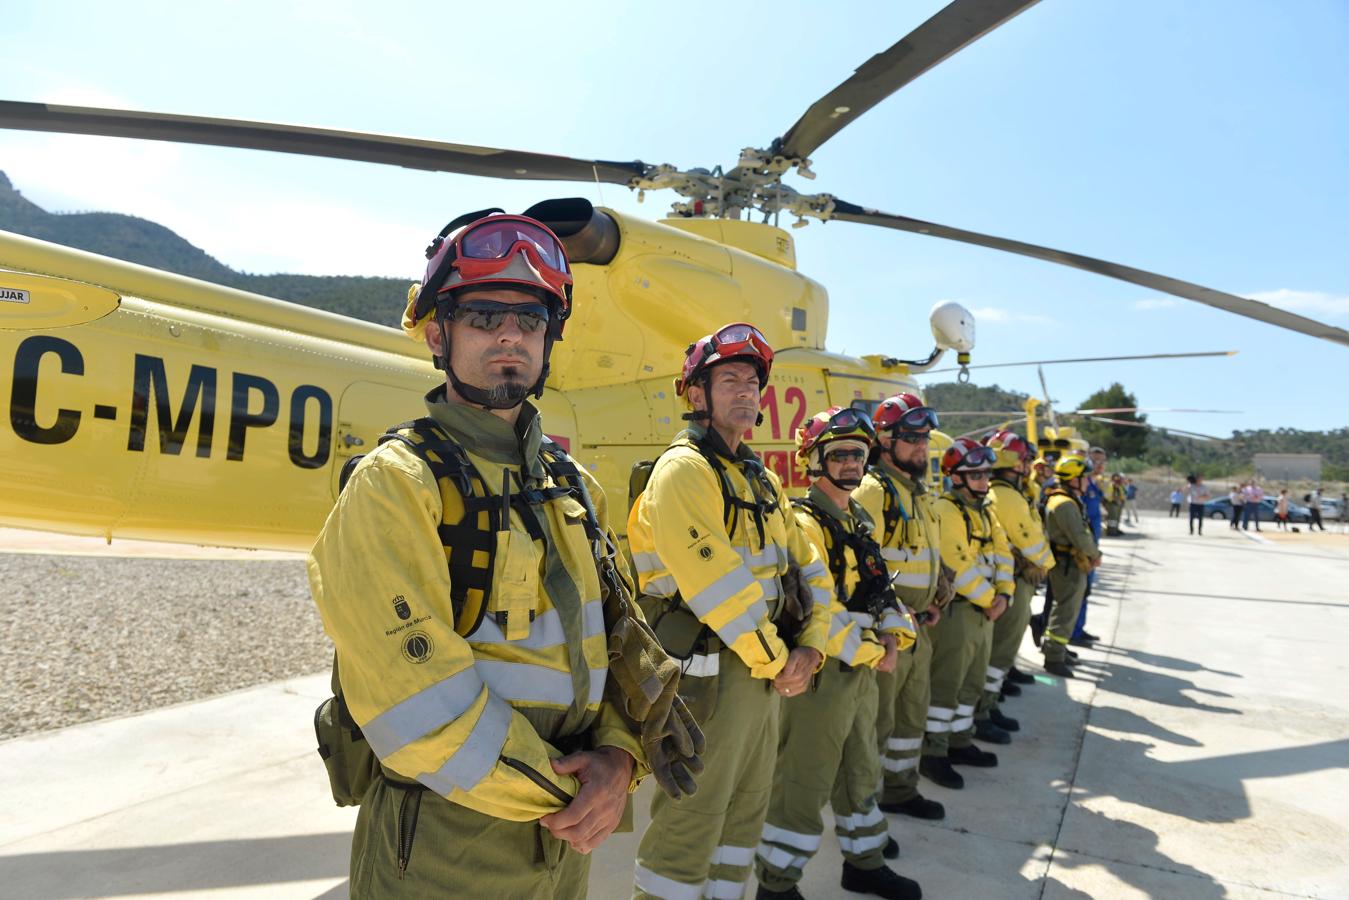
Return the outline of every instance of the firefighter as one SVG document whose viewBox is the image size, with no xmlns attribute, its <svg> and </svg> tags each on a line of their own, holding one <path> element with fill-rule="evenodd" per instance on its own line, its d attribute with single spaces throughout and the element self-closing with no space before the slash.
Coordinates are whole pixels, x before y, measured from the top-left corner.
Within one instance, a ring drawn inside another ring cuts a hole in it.
<svg viewBox="0 0 1349 900">
<path fill-rule="evenodd" d="M 1046 492 L 1045 530 L 1056 563 L 1049 573 L 1054 598 L 1042 644 L 1046 671 L 1068 679 L 1074 677 L 1070 667 L 1068 644 L 1076 624 L 1089 573 L 1099 565 L 1101 555 L 1087 520 L 1081 495 L 1087 488 L 1087 462 L 1079 456 L 1069 455 L 1061 458 L 1055 465 L 1056 484 Z"/>
<path fill-rule="evenodd" d="M 659 793 L 652 802 L 651 822 L 640 843 L 634 876 L 636 897 L 740 896 L 754 859 L 770 797 L 778 741 L 780 698 L 799 696 L 824 664 L 833 587 L 827 568 L 798 525 L 777 476 L 765 467 L 741 436 L 759 420 L 760 397 L 771 372 L 773 351 L 760 332 L 749 324 L 735 322 L 691 344 L 674 391 L 686 403 L 689 425 L 657 460 L 629 515 L 629 539 L 646 614 L 666 650 L 682 662 L 680 693 L 707 734 L 706 768 L 695 795 L 674 799 Z M 806 622 L 789 649 L 778 629 L 788 611 Z"/>
<path fill-rule="evenodd" d="M 920 771 L 937 783 L 950 788 L 963 788 L 963 777 L 951 767 L 955 764 L 989 768 L 997 765 L 997 755 L 973 746 L 975 709 L 985 684 L 994 623 L 1006 611 L 1014 589 L 1011 559 L 1004 531 L 985 506 L 995 454 L 970 438 L 957 438 L 943 455 L 940 467 L 952 485 L 936 503 L 940 522 L 942 562 L 953 570 L 952 583 L 956 596 L 934 632 L 931 697 Z"/>
<path fill-rule="evenodd" d="M 940 524 L 927 485 L 930 434 L 938 425 L 938 415 L 914 394 L 900 393 L 884 400 L 872 416 L 877 438 L 866 475 L 853 495 L 876 526 L 875 533 L 898 597 L 919 623 L 913 652 L 901 655 L 893 673 L 877 672 L 879 699 L 877 726 L 883 770 L 883 789 L 880 807 L 883 811 L 932 820 L 945 818 L 943 804 L 920 795 L 918 770 L 930 698 L 930 671 L 933 647 L 932 632 L 943 616 L 942 605 L 949 597 L 949 580 L 944 582 L 948 593 L 941 594 Z"/>
</svg>

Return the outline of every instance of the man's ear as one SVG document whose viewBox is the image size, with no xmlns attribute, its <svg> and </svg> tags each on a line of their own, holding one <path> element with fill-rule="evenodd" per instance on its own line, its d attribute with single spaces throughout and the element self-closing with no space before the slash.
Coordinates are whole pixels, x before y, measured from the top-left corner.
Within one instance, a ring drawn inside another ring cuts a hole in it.
<svg viewBox="0 0 1349 900">
<path fill-rule="evenodd" d="M 440 322 L 433 317 L 427 324 L 424 333 L 424 340 L 434 356 L 444 356 L 444 335 L 441 329 Z"/>
</svg>

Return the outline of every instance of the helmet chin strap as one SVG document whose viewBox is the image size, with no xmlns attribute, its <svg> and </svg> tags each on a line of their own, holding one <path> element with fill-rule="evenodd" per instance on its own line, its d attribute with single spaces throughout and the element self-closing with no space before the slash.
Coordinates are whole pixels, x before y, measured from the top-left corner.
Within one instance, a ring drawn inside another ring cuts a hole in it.
<svg viewBox="0 0 1349 900">
<path fill-rule="evenodd" d="M 434 358 L 436 367 L 444 370 L 451 385 L 457 394 L 469 403 L 486 409 L 503 410 L 520 406 L 528 396 L 541 397 L 549 373 L 551 349 L 555 340 L 551 326 L 546 332 L 544 340 L 543 365 L 539 376 L 533 386 L 521 392 L 514 390 L 508 391 L 505 397 L 493 396 L 493 391 L 468 384 L 460 379 L 454 371 L 449 351 L 448 309 L 437 308 L 436 319 L 440 327 L 443 355 Z"/>
<path fill-rule="evenodd" d="M 826 472 L 823 477 L 840 490 L 850 492 L 860 486 L 861 482 L 861 478 L 837 479 L 830 475 Z"/>
</svg>

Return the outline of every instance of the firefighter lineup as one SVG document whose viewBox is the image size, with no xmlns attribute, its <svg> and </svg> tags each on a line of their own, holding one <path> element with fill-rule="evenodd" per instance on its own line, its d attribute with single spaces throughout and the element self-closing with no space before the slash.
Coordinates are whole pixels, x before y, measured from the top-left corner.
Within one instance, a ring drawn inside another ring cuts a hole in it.
<svg viewBox="0 0 1349 900">
<path fill-rule="evenodd" d="M 541 395 L 550 353 L 572 309 L 571 277 L 564 248 L 547 226 L 526 217 L 491 213 L 451 223 L 429 249 L 426 277 L 411 289 L 403 328 L 429 348 L 446 381 L 427 396 L 427 417 L 392 427 L 375 450 L 347 465 L 342 492 L 309 558 L 310 587 L 336 651 L 332 696 L 314 718 L 335 801 L 360 806 L 351 852 L 352 897 L 463 895 L 582 898 L 588 893 L 589 853 L 618 828 L 631 793 L 648 774 L 659 784 L 633 866 L 634 898 L 741 898 L 753 873 L 759 898 L 800 898 L 798 882 L 821 846 L 827 806 L 842 854 L 841 889 L 884 898 L 920 898 L 921 887 L 891 866 L 900 853 L 888 816 L 942 819 L 945 807 L 921 793 L 922 780 L 961 790 L 971 769 L 997 767 L 997 755 L 977 744 L 1009 744 L 1020 725 L 1002 706 L 1034 680 L 1015 665 L 1028 626 L 1044 649 L 1046 672 L 1070 679 L 1082 603 L 1100 556 L 1083 503 L 1091 467 L 1081 441 L 1053 436 L 1042 452 L 1011 431 L 954 440 L 941 455 L 942 488 L 929 488 L 930 442 L 940 415 L 911 392 L 888 397 L 872 410 L 831 406 L 805 421 L 796 436 L 797 460 L 810 482 L 805 496 L 792 499 L 743 437 L 758 421 L 775 354 L 756 326 L 734 322 L 691 343 L 675 386 L 687 425 L 658 457 L 634 467 L 627 519 L 628 557 L 618 551 L 615 502 L 547 436 L 529 397 Z M 1046 582 L 1053 602 L 1033 618 L 1031 600 Z"/>
</svg>

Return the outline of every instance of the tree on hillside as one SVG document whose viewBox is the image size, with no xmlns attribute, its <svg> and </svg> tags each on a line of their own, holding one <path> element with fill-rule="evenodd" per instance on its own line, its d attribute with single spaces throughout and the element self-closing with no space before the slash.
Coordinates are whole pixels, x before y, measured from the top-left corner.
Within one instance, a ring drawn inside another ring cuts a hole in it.
<svg viewBox="0 0 1349 900">
<path fill-rule="evenodd" d="M 1142 457 L 1147 445 L 1148 429 L 1089 420 L 1081 420 L 1080 430 L 1084 438 L 1092 444 L 1102 446 L 1110 456 Z M 1137 407 L 1137 401 L 1134 395 L 1126 391 L 1120 383 L 1116 382 L 1104 389 L 1097 391 L 1084 400 L 1078 408 L 1110 408 Z M 1103 414 L 1109 418 L 1142 423 L 1146 421 L 1146 416 L 1132 412 Z"/>
</svg>

